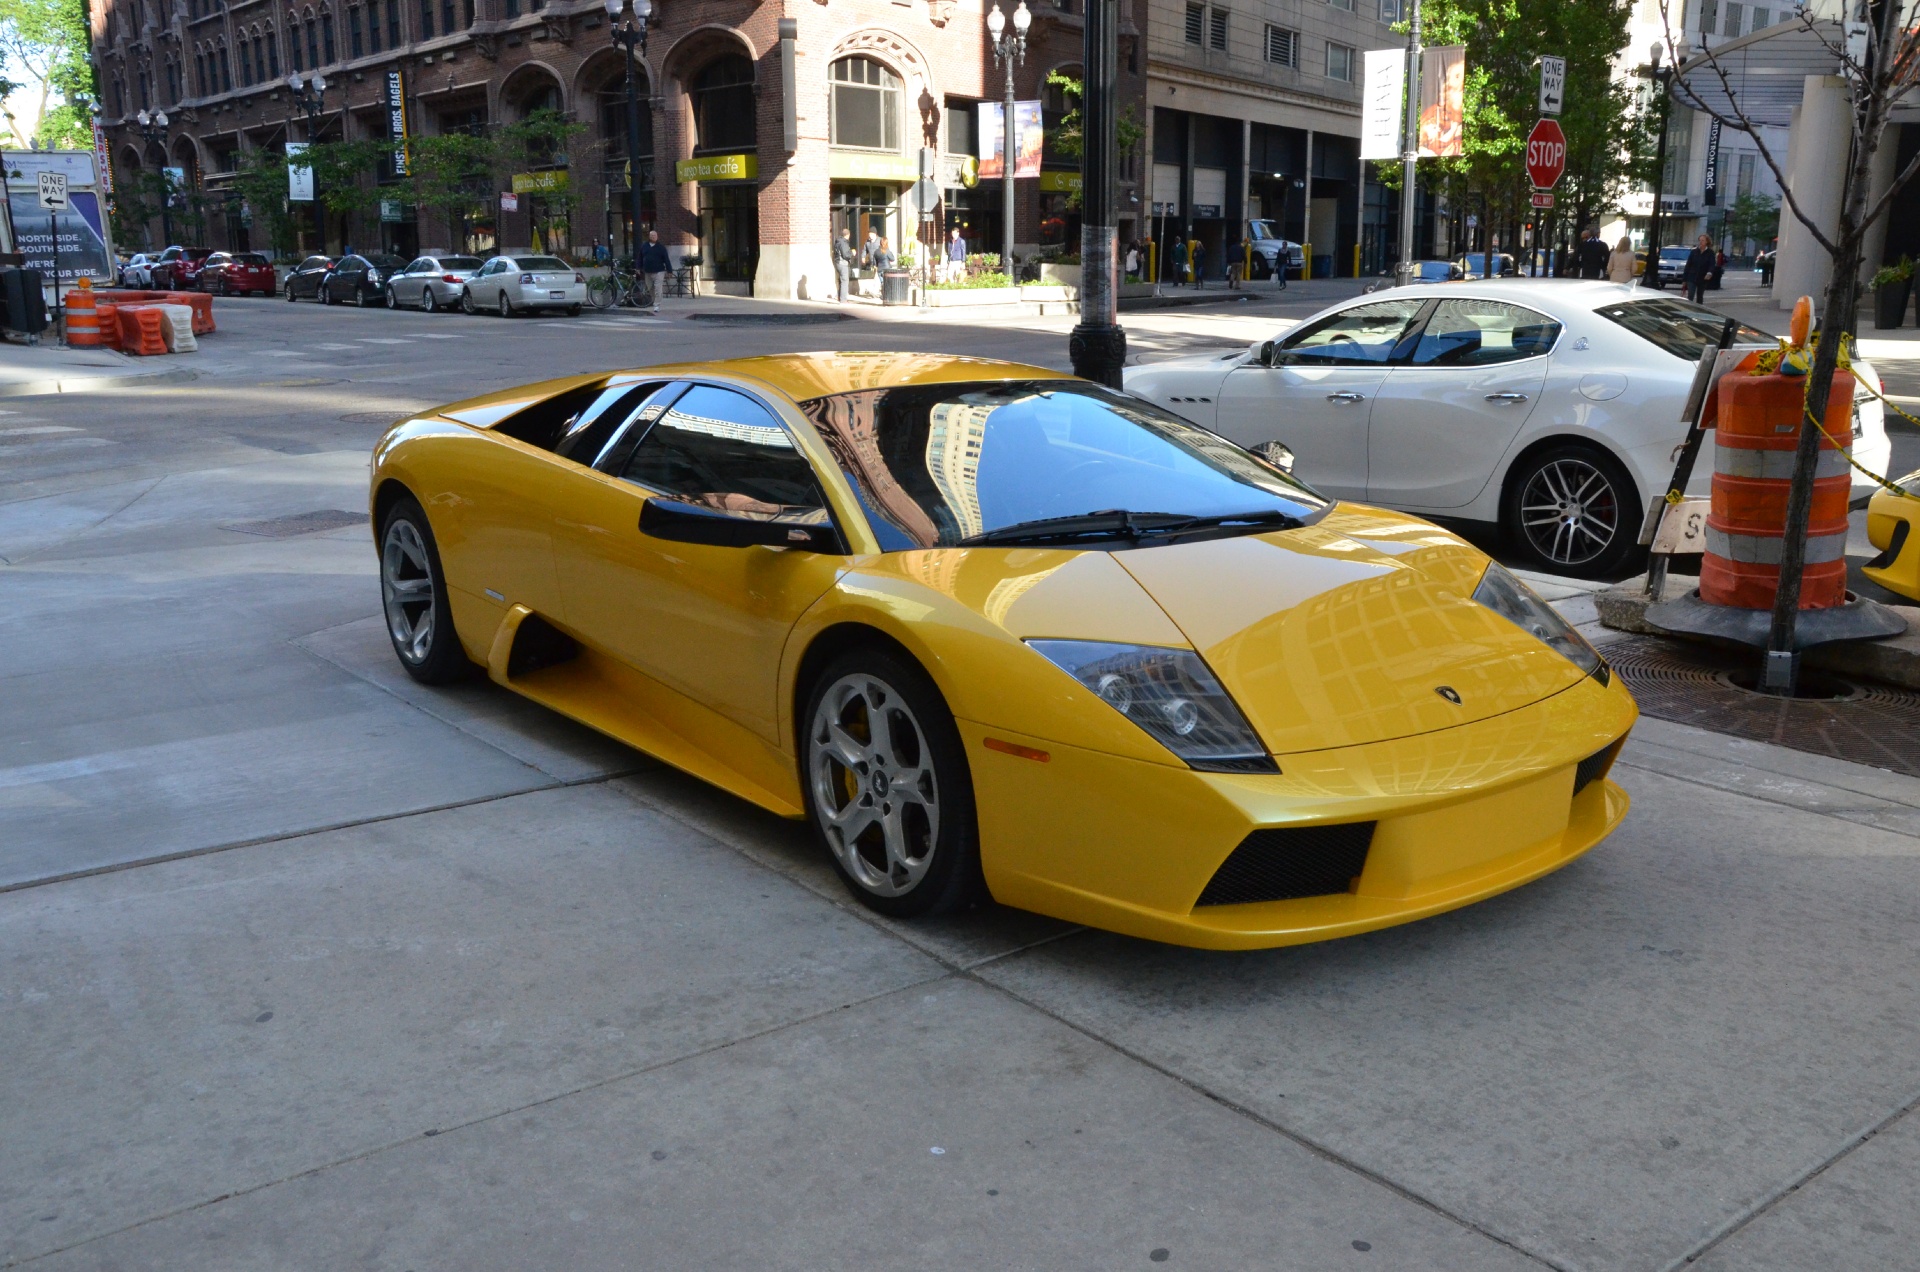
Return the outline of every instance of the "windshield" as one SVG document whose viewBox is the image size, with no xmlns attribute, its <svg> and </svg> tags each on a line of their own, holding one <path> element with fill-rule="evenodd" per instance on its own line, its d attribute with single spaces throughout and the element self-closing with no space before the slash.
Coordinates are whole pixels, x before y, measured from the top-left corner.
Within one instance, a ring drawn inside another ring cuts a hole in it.
<svg viewBox="0 0 1920 1272">
<path fill-rule="evenodd" d="M 1684 246 L 1668 246 L 1661 249 L 1661 255 L 1662 259 L 1684 261 L 1690 254 L 1692 249 Z"/>
<path fill-rule="evenodd" d="M 1256 241 L 1264 241 L 1280 237 L 1275 233 L 1271 222 L 1262 220 L 1254 220 L 1249 223 L 1251 238 Z"/>
<path fill-rule="evenodd" d="M 1027 523 L 1110 511 L 1192 518 L 1252 514 L 1308 519 L 1328 505 L 1317 493 L 1223 439 L 1150 405 L 1079 381 L 1015 381 L 867 390 L 818 398 L 802 404 L 860 497 L 885 551 L 957 545 L 991 533 Z"/>
<path fill-rule="evenodd" d="M 1595 312 L 1630 331 L 1672 355 L 1690 362 L 1697 361 L 1705 344 L 1718 344 L 1727 317 L 1703 306 L 1676 299 L 1663 297 L 1631 301 L 1602 307 Z M 1740 323 L 1735 334 L 1735 344 L 1773 346 L 1777 340 L 1758 330 Z"/>
<path fill-rule="evenodd" d="M 546 256 L 534 256 L 530 257 L 517 258 L 518 268 L 524 271 L 570 271 L 572 267 L 557 258 Z"/>
</svg>

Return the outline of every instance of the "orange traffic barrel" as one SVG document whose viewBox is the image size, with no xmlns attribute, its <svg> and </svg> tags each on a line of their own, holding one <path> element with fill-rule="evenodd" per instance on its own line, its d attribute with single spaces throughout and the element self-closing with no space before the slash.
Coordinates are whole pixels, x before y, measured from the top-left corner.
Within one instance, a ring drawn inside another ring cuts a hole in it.
<svg viewBox="0 0 1920 1272">
<path fill-rule="evenodd" d="M 69 345 L 79 347 L 99 346 L 101 339 L 94 295 L 89 280 L 82 278 L 81 285 L 67 294 L 65 302 L 66 312 L 67 338 Z"/>
<path fill-rule="evenodd" d="M 1805 377 L 1742 370 L 1729 373 L 1719 382 L 1715 463 L 1699 596 L 1707 603 L 1746 609 L 1771 609 L 1778 587 L 1788 499 L 1804 407 Z M 1851 480 L 1845 446 L 1850 445 L 1854 377 L 1850 371 L 1835 370 L 1818 457 L 1799 601 L 1802 610 L 1842 606 L 1846 596 L 1846 547 Z"/>
</svg>

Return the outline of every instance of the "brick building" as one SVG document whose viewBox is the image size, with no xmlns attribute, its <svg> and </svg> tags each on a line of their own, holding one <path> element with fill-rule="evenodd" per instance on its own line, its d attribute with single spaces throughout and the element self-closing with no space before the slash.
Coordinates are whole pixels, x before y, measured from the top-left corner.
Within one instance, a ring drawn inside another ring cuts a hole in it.
<svg viewBox="0 0 1920 1272">
<path fill-rule="evenodd" d="M 410 135 L 483 130 L 553 107 L 585 128 L 541 170 L 515 175 L 518 208 L 505 211 L 494 194 L 468 223 L 465 245 L 443 215 L 421 215 L 397 183 L 384 218 L 327 219 L 325 249 L 382 247 L 404 256 L 428 249 L 587 251 L 596 238 L 624 253 L 635 229 L 627 198 L 626 66 L 599 0 L 203 0 L 91 0 L 92 35 L 114 168 L 122 182 L 142 169 L 171 166 L 204 195 L 229 187 L 242 152 L 305 139 L 310 125 L 287 87 L 290 74 L 325 75 L 320 139 L 389 137 L 389 72 L 401 72 Z M 923 145 L 939 149 L 947 225 L 959 224 L 977 250 L 997 250 L 1001 229 L 999 181 L 976 180 L 966 158 L 980 154 L 978 103 L 999 100 L 1004 82 L 991 54 L 981 0 L 657 0 L 640 66 L 639 234 L 654 227 L 680 252 L 701 254 L 703 274 L 721 288 L 769 296 L 826 295 L 831 286 L 830 238 L 844 225 L 860 240 L 872 225 L 900 249 L 919 233 L 909 193 Z M 1043 99 L 1050 128 L 1070 103 L 1044 83 L 1049 70 L 1077 71 L 1082 37 L 1081 0 L 1038 0 L 1017 87 L 1021 100 Z M 1050 143 L 1040 179 L 1017 181 L 1016 250 L 1052 243 L 1077 251 L 1077 217 L 1067 206 L 1079 167 Z M 1143 51 L 1134 16 L 1146 0 L 1122 0 L 1121 100 L 1144 108 Z M 208 225 L 209 246 L 259 248 L 236 197 Z M 1138 156 L 1122 158 L 1121 214 L 1139 208 Z M 135 120 L 141 110 L 167 113 L 164 135 L 150 140 Z M 1123 223 L 1123 240 L 1144 228 Z"/>
</svg>

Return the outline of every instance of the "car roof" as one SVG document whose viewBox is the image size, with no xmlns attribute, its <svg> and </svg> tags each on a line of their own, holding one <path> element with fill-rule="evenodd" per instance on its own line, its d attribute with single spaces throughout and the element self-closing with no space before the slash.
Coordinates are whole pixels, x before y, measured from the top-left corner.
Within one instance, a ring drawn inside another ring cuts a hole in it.
<svg viewBox="0 0 1920 1272">
<path fill-rule="evenodd" d="M 755 379 L 797 401 L 857 390 L 965 382 L 1041 379 L 1072 380 L 1071 374 L 1042 367 L 1000 360 L 946 354 L 844 351 L 767 355 L 698 363 L 685 363 L 643 368 L 646 375 L 731 375 Z"/>
<path fill-rule="evenodd" d="M 1536 278 L 1509 278 L 1460 281 L 1450 284 L 1444 294 L 1449 297 L 1480 297 L 1536 306 L 1550 301 L 1565 304 L 1586 303 L 1589 308 L 1620 299 L 1623 292 L 1631 290 L 1628 285 L 1595 280 Z M 1393 288 L 1373 293 L 1374 298 L 1390 295 Z"/>
</svg>

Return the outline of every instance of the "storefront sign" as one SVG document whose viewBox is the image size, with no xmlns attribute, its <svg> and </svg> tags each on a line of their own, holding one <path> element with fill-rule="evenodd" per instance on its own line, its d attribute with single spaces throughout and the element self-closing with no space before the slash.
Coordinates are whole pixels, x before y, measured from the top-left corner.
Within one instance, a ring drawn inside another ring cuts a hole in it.
<svg viewBox="0 0 1920 1272">
<path fill-rule="evenodd" d="M 527 173 L 513 173 L 511 180 L 512 189 L 515 194 L 566 192 L 569 188 L 569 172 L 565 168 Z"/>
<path fill-rule="evenodd" d="M 677 161 L 675 165 L 676 182 L 681 184 L 746 180 L 757 179 L 757 154 L 735 154 L 733 155 L 707 156 Z"/>
<path fill-rule="evenodd" d="M 398 143 L 392 158 L 394 176 L 405 176 L 409 174 L 408 129 L 406 116 L 404 83 L 401 69 L 396 68 L 388 70 L 386 85 L 386 102 L 388 113 L 390 139 Z"/>
<path fill-rule="evenodd" d="M 96 117 L 92 125 L 95 161 L 100 189 L 110 197 L 114 191 L 112 170 L 109 155 L 109 146 L 104 128 Z"/>
<path fill-rule="evenodd" d="M 833 179 L 866 180 L 883 182 L 906 183 L 915 181 L 920 175 L 915 157 L 897 154 L 831 150 L 829 158 L 829 176 Z"/>
<path fill-rule="evenodd" d="M 941 180 L 945 188 L 972 188 L 977 185 L 979 177 L 978 159 L 971 155 L 943 155 L 941 162 Z"/>
<path fill-rule="evenodd" d="M 1213 204 L 1195 204 L 1193 208 L 1193 216 L 1198 219 L 1219 219 L 1223 214 L 1221 205 Z"/>
<path fill-rule="evenodd" d="M 380 220 L 384 223 L 398 223 L 403 221 L 403 211 L 401 201 L 396 199 L 381 199 L 380 204 Z"/>
<path fill-rule="evenodd" d="M 1713 118 L 1709 125 L 1704 175 L 1703 204 L 1709 207 L 1716 206 L 1718 199 L 1718 173 L 1721 136 L 1721 121 Z"/>
<path fill-rule="evenodd" d="M 1053 170 L 1041 172 L 1039 176 L 1039 191 L 1047 192 L 1073 193 L 1083 189 L 1083 173 L 1077 170 Z"/>
<path fill-rule="evenodd" d="M 305 155 L 309 142 L 287 141 L 285 147 L 289 184 L 288 200 L 296 202 L 312 202 L 314 198 L 314 185 L 312 171 L 306 160 Z"/>
<path fill-rule="evenodd" d="M 500 207 L 502 212 L 517 212 L 519 207 L 518 194 L 503 192 L 500 195 Z"/>
</svg>

